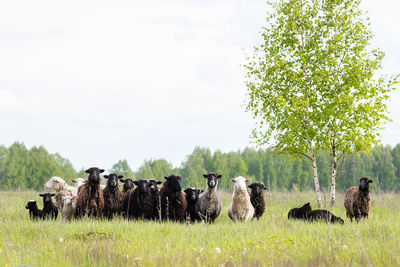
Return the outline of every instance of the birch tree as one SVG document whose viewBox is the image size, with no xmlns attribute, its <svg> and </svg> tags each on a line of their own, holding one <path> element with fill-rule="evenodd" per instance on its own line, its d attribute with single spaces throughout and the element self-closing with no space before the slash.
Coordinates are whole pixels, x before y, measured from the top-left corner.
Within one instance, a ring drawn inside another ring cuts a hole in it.
<svg viewBox="0 0 400 267">
<path fill-rule="evenodd" d="M 332 159 L 331 205 L 335 202 L 335 194 L 338 165 L 338 159 L 347 153 L 371 150 L 380 140 L 379 132 L 388 120 L 386 103 L 397 82 L 398 76 L 377 76 L 381 69 L 384 53 L 371 47 L 372 34 L 367 16 L 359 8 L 360 0 L 280 0 L 268 3 L 272 11 L 267 17 L 267 22 L 262 32 L 263 42 L 248 59 L 246 66 L 247 72 L 247 89 L 246 110 L 252 113 L 257 122 L 253 132 L 256 143 L 262 146 L 267 144 L 271 145 L 275 151 L 288 153 L 294 157 L 304 156 L 310 159 L 312 165 L 318 206 L 322 204 L 319 190 L 318 171 L 316 161 L 317 155 L 316 151 L 325 150 L 330 151 Z"/>
</svg>

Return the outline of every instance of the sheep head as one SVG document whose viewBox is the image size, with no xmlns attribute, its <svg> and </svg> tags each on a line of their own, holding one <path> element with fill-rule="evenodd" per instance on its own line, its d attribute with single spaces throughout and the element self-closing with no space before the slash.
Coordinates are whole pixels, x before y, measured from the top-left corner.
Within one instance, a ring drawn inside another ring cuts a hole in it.
<svg viewBox="0 0 400 267">
<path fill-rule="evenodd" d="M 231 178 L 231 180 L 234 184 L 234 190 L 237 191 L 243 191 L 247 190 L 246 187 L 246 183 L 250 182 L 250 179 L 239 176 L 240 177 L 235 178 Z"/>
<path fill-rule="evenodd" d="M 359 190 L 365 192 L 369 192 L 369 183 L 370 183 L 374 182 L 366 177 L 364 177 L 360 179 Z"/>
<path fill-rule="evenodd" d="M 100 183 L 100 173 L 103 173 L 104 171 L 104 169 L 101 169 L 96 167 L 92 167 L 84 171 L 89 174 L 88 179 L 89 183 L 98 184 Z"/>
<path fill-rule="evenodd" d="M 57 191 L 63 189 L 66 185 L 66 183 L 62 178 L 54 176 L 46 183 L 45 182 L 44 189 L 46 190 L 53 189 Z"/>
<path fill-rule="evenodd" d="M 122 175 L 118 175 L 114 173 L 111 174 L 102 176 L 107 180 L 107 186 L 113 188 L 117 187 L 118 185 L 118 179 L 122 179 L 124 176 Z"/>
<path fill-rule="evenodd" d="M 182 188 L 181 183 L 181 176 L 173 174 L 169 176 L 167 177 L 168 176 L 163 177 L 168 181 L 169 185 L 169 189 L 174 193 L 181 192 Z"/>
<path fill-rule="evenodd" d="M 252 189 L 252 194 L 255 196 L 261 196 L 263 194 L 263 190 L 265 190 L 268 188 L 263 185 L 265 184 L 259 183 L 253 183 L 248 186 L 248 187 Z"/>
<path fill-rule="evenodd" d="M 214 172 L 210 172 L 207 174 L 203 174 L 203 177 L 207 179 L 207 185 L 209 188 L 213 188 L 217 186 L 218 182 L 218 179 L 222 177 L 222 175 L 220 175 Z"/>
</svg>

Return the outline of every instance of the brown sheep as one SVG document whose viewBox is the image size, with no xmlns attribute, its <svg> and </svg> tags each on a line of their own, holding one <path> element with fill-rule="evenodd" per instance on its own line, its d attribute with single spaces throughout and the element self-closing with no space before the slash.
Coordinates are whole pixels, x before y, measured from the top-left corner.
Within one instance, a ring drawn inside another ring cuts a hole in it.
<svg viewBox="0 0 400 267">
<path fill-rule="evenodd" d="M 84 216 L 87 211 L 89 216 L 100 217 L 104 208 L 104 201 L 103 192 L 100 186 L 100 174 L 105 171 L 96 167 L 93 167 L 86 170 L 85 172 L 89 174 L 87 181 L 79 187 L 77 197 L 76 204 L 77 212 L 77 216 L 80 217 Z"/>
<path fill-rule="evenodd" d="M 181 182 L 181 177 L 174 174 L 164 178 L 167 180 L 164 182 L 163 186 L 160 190 L 161 204 L 161 214 L 163 220 L 168 220 L 184 222 L 187 208 L 187 204 L 185 195 L 182 191 Z"/>
<path fill-rule="evenodd" d="M 355 186 L 350 188 L 346 191 L 345 196 L 344 205 L 346 209 L 346 215 L 352 221 L 353 217 L 357 222 L 362 218 L 368 218 L 369 208 L 370 210 L 369 184 L 374 182 L 366 177 L 360 178 L 360 183 L 358 187 Z"/>
<path fill-rule="evenodd" d="M 255 214 L 254 215 L 257 219 L 258 220 L 263 214 L 265 210 L 265 202 L 263 190 L 264 190 L 268 189 L 261 183 L 252 183 L 252 184 L 248 186 L 251 190 L 250 197 L 251 204 L 252 204 L 255 210 Z"/>
</svg>

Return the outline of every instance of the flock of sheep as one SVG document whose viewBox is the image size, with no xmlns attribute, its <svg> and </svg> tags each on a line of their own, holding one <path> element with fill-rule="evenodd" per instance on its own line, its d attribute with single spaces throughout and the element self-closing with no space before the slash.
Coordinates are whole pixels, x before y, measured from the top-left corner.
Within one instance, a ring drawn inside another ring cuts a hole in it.
<svg viewBox="0 0 400 267">
<path fill-rule="evenodd" d="M 193 222 L 204 221 L 208 223 L 214 222 L 221 212 L 222 206 L 221 198 L 217 192 L 218 179 L 223 176 L 212 171 L 202 176 L 207 180 L 205 191 L 192 187 L 186 188 L 182 193 L 181 176 L 173 174 L 165 177 L 165 182 L 158 181 L 154 179 L 142 180 L 123 179 L 122 175 L 115 174 L 103 175 L 107 182 L 106 186 L 100 185 L 100 175 L 104 170 L 93 166 L 85 171 L 88 175 L 88 179 L 79 178 L 72 180 L 77 186 L 70 186 L 62 179 L 58 177 L 52 177 L 44 186 L 45 190 L 53 189 L 56 193 L 45 193 L 39 194 L 43 199 L 43 210 L 38 209 L 36 201 L 32 200 L 28 201 L 26 208 L 29 212 L 31 219 L 56 219 L 60 211 L 63 219 L 68 220 L 81 218 L 85 216 L 97 218 L 106 218 L 111 219 L 115 216 L 121 216 L 128 219 L 167 220 L 182 222 L 188 221 Z M 250 180 L 242 177 L 238 177 L 230 180 L 235 184 L 231 202 L 227 210 L 227 214 L 232 221 L 248 221 L 254 218 L 258 219 L 263 215 L 265 208 L 265 203 L 263 191 L 267 188 L 261 183 L 253 183 L 247 186 Z M 373 182 L 363 176 L 358 187 L 349 188 L 346 192 L 344 204 L 349 218 L 358 220 L 368 215 L 370 205 L 369 190 L 369 183 Z M 313 221 L 323 221 L 333 223 L 341 223 L 345 221 L 326 210 L 311 210 L 310 202 L 299 208 L 290 209 L 288 219 L 301 219 Z M 119 182 L 123 183 L 123 191 L 120 190 Z M 52 197 L 55 197 L 55 203 L 52 202 Z M 247 188 L 251 188 L 250 195 Z"/>
</svg>

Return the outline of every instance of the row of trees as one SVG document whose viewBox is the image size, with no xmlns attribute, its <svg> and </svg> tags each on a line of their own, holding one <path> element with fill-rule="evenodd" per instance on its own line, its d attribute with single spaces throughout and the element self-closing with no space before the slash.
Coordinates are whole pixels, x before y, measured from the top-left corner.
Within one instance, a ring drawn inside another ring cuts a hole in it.
<svg viewBox="0 0 400 267">
<path fill-rule="evenodd" d="M 220 180 L 219 188 L 231 191 L 232 187 L 229 178 L 240 176 L 250 177 L 255 181 L 262 182 L 273 190 L 314 190 L 313 169 L 307 158 L 299 158 L 293 159 L 287 154 L 275 154 L 271 149 L 263 150 L 257 150 L 250 148 L 235 152 L 224 153 L 220 151 L 211 152 L 208 148 L 196 147 L 192 153 L 188 155 L 180 167 L 175 167 L 165 159 L 146 160 L 134 172 L 126 160 L 121 160 L 115 163 L 108 171 L 118 173 L 130 178 L 156 178 L 162 180 L 164 176 L 174 173 L 180 174 L 183 178 L 183 185 L 204 188 L 205 184 L 202 174 L 212 170 L 224 176 Z M 42 190 L 44 184 L 51 176 L 59 176 L 68 181 L 77 177 L 87 177 L 83 169 L 77 172 L 73 167 L 69 160 L 63 158 L 58 154 L 49 154 L 44 147 L 34 147 L 28 150 L 23 143 L 15 143 L 8 148 L 0 145 L 0 189 L 31 189 Z M 374 190 L 383 191 L 400 191 L 400 144 L 393 148 L 389 146 L 376 146 L 370 154 L 361 152 L 359 156 L 355 155 L 344 157 L 339 161 L 337 187 L 342 190 L 357 184 L 360 177 L 367 176 L 374 180 Z M 330 190 L 331 168 L 331 155 L 325 151 L 319 151 L 317 159 L 321 189 L 326 191 Z"/>
</svg>

